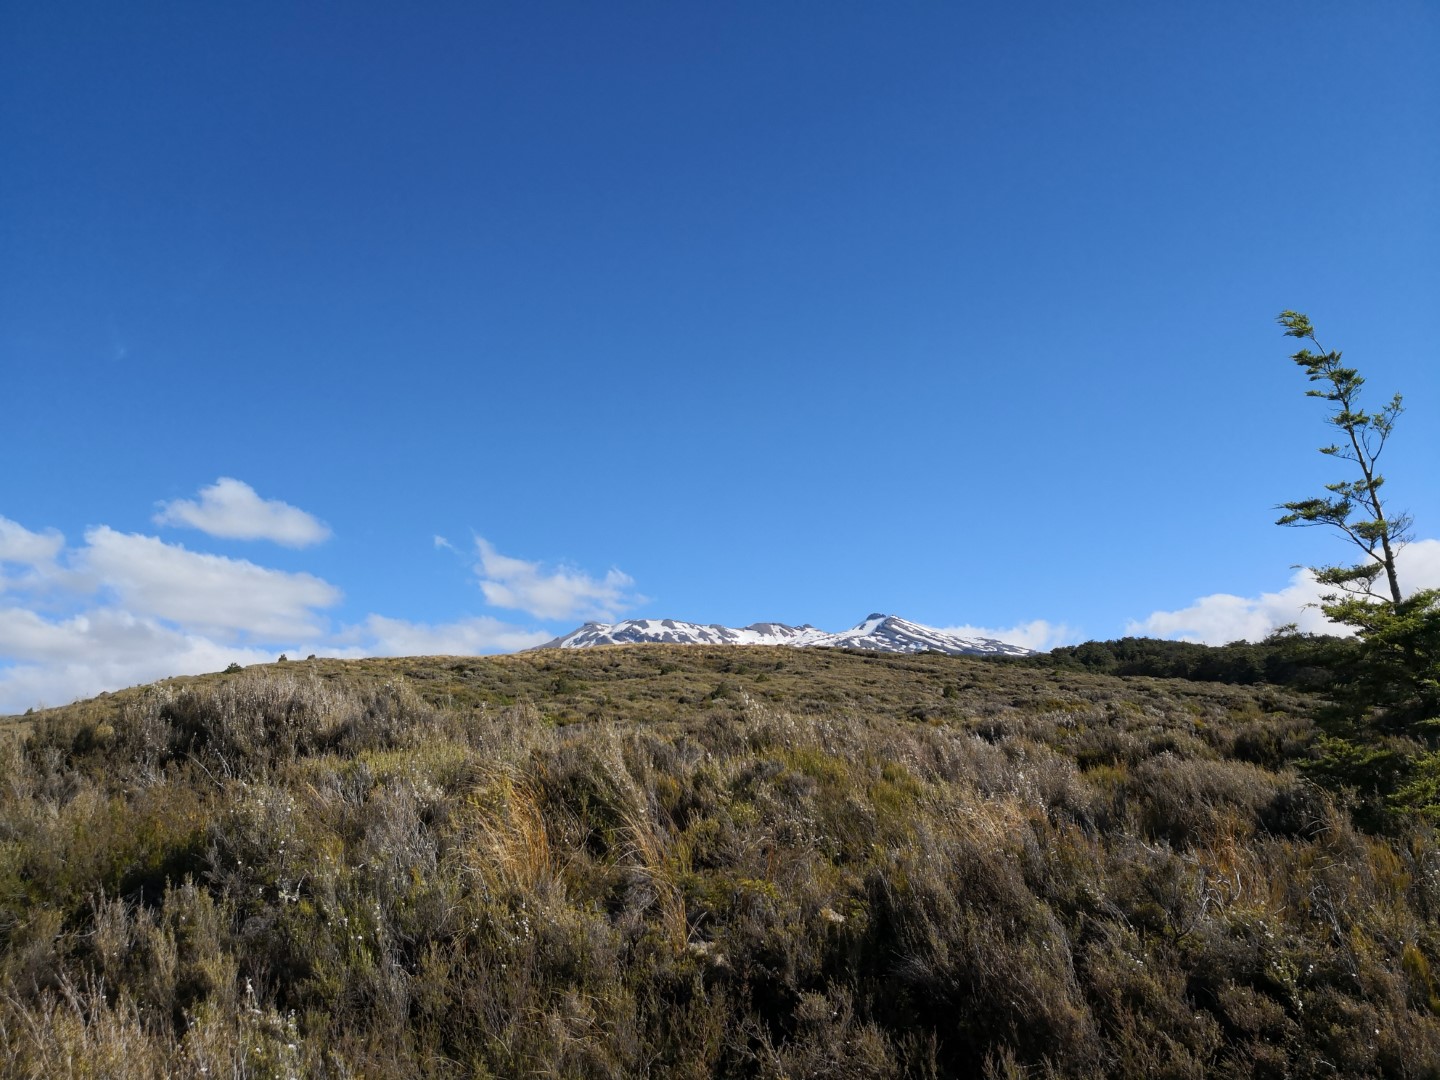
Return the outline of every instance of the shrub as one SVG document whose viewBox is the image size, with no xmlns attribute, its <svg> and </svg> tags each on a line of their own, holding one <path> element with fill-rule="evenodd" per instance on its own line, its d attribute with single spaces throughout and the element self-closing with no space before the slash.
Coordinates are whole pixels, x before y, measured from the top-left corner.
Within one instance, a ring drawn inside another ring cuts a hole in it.
<svg viewBox="0 0 1440 1080">
<path fill-rule="evenodd" d="M 533 654 L 454 661 L 326 661 L 175 681 L 39 714 L 25 740 L 0 743 L 0 1046 L 15 1075 L 234 1076 L 1229 1076 L 1422 1075 L 1439 1056 L 1440 861 L 1431 824 L 1408 818 L 1385 836 L 1359 834 L 1333 795 L 1286 764 L 1314 751 L 1313 700 L 1217 683 L 1166 683 L 936 656 L 889 657 L 656 647 L 550 660 Z M 546 722 L 563 676 L 569 725 Z"/>
</svg>

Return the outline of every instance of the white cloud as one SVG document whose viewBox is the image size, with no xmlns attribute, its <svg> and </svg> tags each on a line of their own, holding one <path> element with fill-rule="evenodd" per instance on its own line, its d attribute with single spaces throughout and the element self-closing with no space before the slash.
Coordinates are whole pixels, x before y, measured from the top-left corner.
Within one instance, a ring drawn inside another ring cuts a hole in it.
<svg viewBox="0 0 1440 1080">
<path fill-rule="evenodd" d="M 339 589 L 314 575 L 281 571 L 243 560 L 192 551 L 152 536 L 123 533 L 105 526 L 90 528 L 81 546 L 67 547 L 60 532 L 34 532 L 0 517 L 0 715 L 44 704 L 52 705 L 169 676 L 218 671 L 235 661 L 243 665 L 273 661 L 282 653 L 294 659 L 310 654 L 336 656 L 468 654 L 515 650 L 543 643 L 551 635 L 484 616 L 435 625 L 373 615 L 336 633 L 323 613 L 341 600 Z M 17 569 L 21 575 L 5 578 L 3 571 Z"/>
<path fill-rule="evenodd" d="M 1038 651 L 1045 651 L 1060 645 L 1072 643 L 1079 639 L 1079 633 L 1067 625 L 1054 623 L 1040 619 L 1001 629 L 978 627 L 969 625 L 944 628 L 944 632 L 970 638 L 989 638 Z"/>
<path fill-rule="evenodd" d="M 173 676 L 219 671 L 234 662 L 244 665 L 273 662 L 282 652 L 294 660 L 313 654 L 350 659 L 373 656 L 465 655 L 515 651 L 542 644 L 553 635 L 521 628 L 486 616 L 433 625 L 373 615 L 339 633 L 316 639 L 293 638 L 241 644 L 234 639 L 197 633 L 117 608 L 97 608 L 64 618 L 49 619 L 31 610 L 0 607 L 0 714 L 19 713 L 30 707 L 66 704 L 72 700 Z"/>
<path fill-rule="evenodd" d="M 119 597 L 123 607 L 140 615 L 155 616 L 208 633 L 240 632 L 261 639 L 307 637 L 320 633 L 313 611 L 338 604 L 342 594 L 334 586 L 309 574 L 272 570 L 244 560 L 193 552 L 149 536 L 120 533 L 102 525 L 86 531 L 87 546 L 77 554 L 77 564 Z"/>
<path fill-rule="evenodd" d="M 53 529 L 42 533 L 35 533 L 0 515 L 0 563 L 17 564 L 31 570 L 37 570 L 53 565 L 64 545 L 63 535 Z"/>
<path fill-rule="evenodd" d="M 540 564 L 502 555 L 485 539 L 477 537 L 476 544 L 480 559 L 477 571 L 486 601 L 496 607 L 522 611 L 541 619 L 576 619 L 613 620 L 619 612 L 644 602 L 644 598 L 632 592 L 633 579 L 617 569 L 611 569 L 603 579 L 595 579 L 577 569 L 563 566 L 547 572 Z"/>
<path fill-rule="evenodd" d="M 297 548 L 319 543 L 332 535 L 329 527 L 308 513 L 282 501 L 262 499 L 247 483 L 222 476 L 211 486 L 201 489 L 198 501 L 181 499 L 162 504 L 153 519 L 156 524 L 193 527 L 213 536 L 231 539 L 262 539 Z"/>
<path fill-rule="evenodd" d="M 55 584 L 65 574 L 58 562 L 64 547 L 64 536 L 57 531 L 49 530 L 42 533 L 33 532 L 0 515 L 0 595 L 19 590 L 42 590 Z"/>
<path fill-rule="evenodd" d="M 1412 592 L 1427 589 L 1440 588 L 1440 539 L 1427 539 L 1414 542 L 1405 547 L 1397 557 L 1397 572 L 1407 595 Z"/>
<path fill-rule="evenodd" d="M 47 587 L 41 609 L 12 604 L 0 608 L 0 713 L 15 712 L 43 703 L 54 704 L 167 676 L 220 670 L 232 662 L 247 664 L 271 660 L 295 642 L 322 636 L 325 630 L 316 612 L 340 601 L 340 591 L 317 577 L 265 568 L 246 561 L 193 552 L 153 537 L 121 533 L 104 526 L 88 529 L 83 546 L 67 550 L 59 532 L 36 533 L 5 521 L 0 536 L 5 561 L 30 565 L 30 576 L 0 582 L 0 595 L 29 593 L 37 583 Z"/>
<path fill-rule="evenodd" d="M 1303 632 L 1333 634 L 1339 630 L 1315 607 L 1325 589 L 1316 582 L 1307 569 L 1294 572 L 1289 586 L 1275 592 L 1262 593 L 1259 597 L 1245 597 L 1221 593 L 1201 597 L 1183 609 L 1154 611 L 1147 618 L 1127 622 L 1126 635 L 1171 638 L 1217 645 L 1239 640 L 1260 640 L 1280 626 L 1294 622 Z"/>
<path fill-rule="evenodd" d="M 1178 610 L 1153 612 L 1145 618 L 1127 623 L 1126 634 L 1179 639 L 1220 645 L 1235 640 L 1260 640 L 1283 624 L 1295 623 L 1301 631 L 1324 634 L 1345 634 L 1349 630 L 1331 622 L 1317 609 L 1323 595 L 1333 590 L 1318 584 L 1307 569 L 1295 571 L 1288 587 L 1252 598 L 1220 593 L 1199 598 L 1190 605 Z M 1407 592 L 1440 587 L 1440 540 L 1428 539 L 1411 543 L 1397 556 L 1397 572 Z"/>
<path fill-rule="evenodd" d="M 14 662 L 0 669 L 0 713 L 19 712 L 33 706 L 64 704 L 76 699 L 169 676 L 221 670 L 231 662 L 246 664 L 275 660 L 277 653 L 264 648 L 242 647 L 172 628 L 118 609 L 98 608 L 70 618 L 51 620 L 25 609 L 0 609 L 0 655 Z"/>
</svg>

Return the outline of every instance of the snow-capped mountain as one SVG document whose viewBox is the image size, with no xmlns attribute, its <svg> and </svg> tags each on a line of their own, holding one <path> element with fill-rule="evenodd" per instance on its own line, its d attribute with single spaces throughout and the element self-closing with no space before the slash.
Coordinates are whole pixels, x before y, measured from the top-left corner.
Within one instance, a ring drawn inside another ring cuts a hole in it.
<svg viewBox="0 0 1440 1080">
<path fill-rule="evenodd" d="M 669 619 L 635 619 L 613 624 L 591 622 L 538 648 L 578 648 L 606 645 L 644 643 L 731 645 L 807 645 L 827 643 L 831 635 L 808 624 L 798 627 L 777 623 L 756 623 L 743 628 L 730 628 L 715 624 L 704 625 Z"/>
<path fill-rule="evenodd" d="M 798 627 L 772 622 L 755 623 L 742 628 L 698 624 L 668 619 L 638 619 L 609 624 L 591 622 L 538 648 L 581 648 L 605 645 L 650 643 L 729 645 L 784 645 L 798 647 L 833 647 L 895 653 L 940 652 L 950 654 L 1028 655 L 1031 650 L 994 639 L 968 638 L 877 612 L 846 632 L 830 633 L 806 624 Z"/>
<path fill-rule="evenodd" d="M 834 635 L 825 644 L 835 647 L 884 652 L 909 653 L 931 651 L 952 654 L 1029 655 L 1032 650 L 991 638 L 968 638 L 903 619 L 897 616 L 876 613 L 869 616 L 854 628 Z"/>
</svg>

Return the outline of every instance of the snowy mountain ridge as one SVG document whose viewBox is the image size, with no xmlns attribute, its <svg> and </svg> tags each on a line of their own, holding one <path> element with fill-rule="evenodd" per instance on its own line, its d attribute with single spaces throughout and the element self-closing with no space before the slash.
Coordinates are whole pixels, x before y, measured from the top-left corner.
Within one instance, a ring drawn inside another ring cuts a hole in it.
<svg viewBox="0 0 1440 1080">
<path fill-rule="evenodd" d="M 889 615 L 874 613 L 849 630 L 833 634 L 808 624 L 798 626 L 764 621 L 740 628 L 667 619 L 632 619 L 612 624 L 592 622 L 536 648 L 582 648 L 609 645 L 650 643 L 726 645 L 782 645 L 796 647 L 830 647 L 894 653 L 940 652 L 952 655 L 1029 655 L 1031 650 L 991 638 L 968 638 Z"/>
</svg>

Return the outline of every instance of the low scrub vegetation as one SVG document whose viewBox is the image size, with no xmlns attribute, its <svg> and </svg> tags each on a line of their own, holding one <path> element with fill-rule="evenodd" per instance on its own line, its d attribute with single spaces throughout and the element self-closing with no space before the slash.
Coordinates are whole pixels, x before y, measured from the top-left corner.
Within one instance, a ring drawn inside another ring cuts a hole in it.
<svg viewBox="0 0 1440 1080">
<path fill-rule="evenodd" d="M 1249 685 L 1264 683 L 1314 691 L 1332 691 L 1359 657 L 1360 643 L 1351 638 L 1304 634 L 1286 629 L 1257 642 L 1237 641 L 1220 647 L 1182 641 L 1133 637 L 1107 641 L 1088 641 L 1078 645 L 1058 647 L 1046 653 L 1008 660 L 1027 666 L 1084 670 L 1101 674 L 1138 675 Z"/>
<path fill-rule="evenodd" d="M 1356 831 L 1346 806 L 1294 767 L 1320 753 L 1314 699 L 1293 689 L 1108 675 L 934 656 L 899 657 L 798 650 L 644 646 L 566 653 L 392 661 L 306 661 L 154 685 L 35 715 L 0 750 L 0 1051 L 6 1075 L 124 1077 L 1295 1077 L 1440 1075 L 1440 848 L 1423 817 L 1376 836 Z"/>
</svg>

